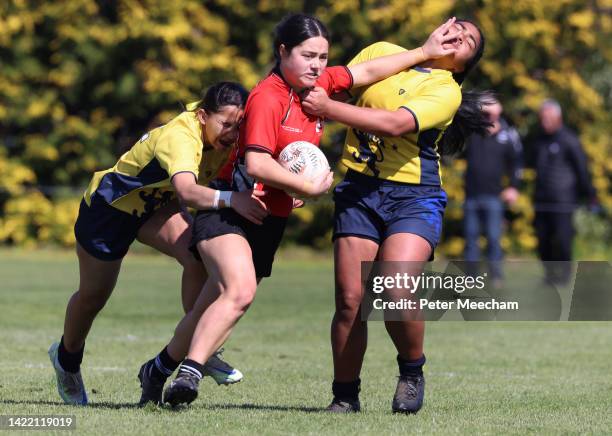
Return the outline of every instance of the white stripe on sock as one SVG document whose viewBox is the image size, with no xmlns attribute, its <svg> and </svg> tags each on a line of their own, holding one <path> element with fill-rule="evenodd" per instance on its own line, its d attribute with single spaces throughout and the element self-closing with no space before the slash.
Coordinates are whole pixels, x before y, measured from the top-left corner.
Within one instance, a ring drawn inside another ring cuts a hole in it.
<svg viewBox="0 0 612 436">
<path fill-rule="evenodd" d="M 180 370 L 180 372 L 186 372 L 201 379 L 202 379 L 202 375 L 201 372 L 194 368 L 189 366 L 183 365 L 181 365 Z"/>
</svg>

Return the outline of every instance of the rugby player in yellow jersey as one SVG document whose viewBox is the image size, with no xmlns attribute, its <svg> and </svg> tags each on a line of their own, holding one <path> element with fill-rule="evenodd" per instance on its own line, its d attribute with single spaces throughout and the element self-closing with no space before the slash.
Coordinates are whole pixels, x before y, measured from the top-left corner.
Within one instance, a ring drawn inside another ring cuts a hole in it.
<svg viewBox="0 0 612 436">
<path fill-rule="evenodd" d="M 461 82 L 482 56 L 485 40 L 479 28 L 469 21 L 455 20 L 443 32 L 458 32 L 459 36 L 446 44 L 456 50 L 446 56 L 429 60 L 372 85 L 354 90 L 357 99 L 355 105 L 329 99 L 320 89 L 314 89 L 302 104 L 307 112 L 339 121 L 349 125 L 342 161 L 348 169 L 345 179 L 334 190 L 335 212 L 334 240 L 335 245 L 336 309 L 332 324 L 332 346 L 334 365 L 333 400 L 327 410 L 334 412 L 359 412 L 360 372 L 367 344 L 367 323 L 361 318 L 362 286 L 360 274 L 362 261 L 412 261 L 410 273 L 417 275 L 421 273 L 424 262 L 431 258 L 439 240 L 447 197 L 441 186 L 439 149 L 455 150 L 461 147 L 466 136 L 473 131 L 485 132 L 488 122 L 480 106 L 487 94 L 468 94 L 462 103 Z M 401 321 L 385 321 L 386 328 L 398 352 L 397 359 L 400 375 L 392 405 L 393 412 L 415 413 L 422 407 L 424 395 L 423 355 L 424 321 L 414 320 L 414 314 L 403 314 Z M 367 47 L 351 61 L 355 63 L 406 50 L 384 41 Z"/>
<path fill-rule="evenodd" d="M 221 82 L 209 88 L 201 100 L 166 124 L 147 133 L 128 151 L 121 157 L 113 168 L 95 173 L 83 197 L 75 227 L 80 275 L 79 289 L 69 299 L 61 342 L 52 344 L 49 354 L 56 373 L 59 394 L 67 404 L 86 405 L 88 400 L 80 370 L 86 337 L 97 314 L 104 306 L 115 286 L 123 258 L 132 242 L 136 239 L 176 259 L 183 266 L 182 283 L 182 299 L 184 311 L 189 311 L 194 304 L 206 279 L 206 272 L 201 262 L 194 257 L 189 248 L 191 237 L 191 216 L 182 210 L 181 204 L 198 209 L 214 209 L 230 207 L 252 222 L 259 223 L 267 214 L 266 208 L 258 198 L 263 192 L 222 192 L 206 186 L 216 175 L 226 161 L 236 141 L 248 93 L 241 85 L 229 82 Z M 173 369 L 163 359 L 147 368 L 151 372 L 171 373 Z M 184 338 L 189 342 L 190 333 Z"/>
</svg>

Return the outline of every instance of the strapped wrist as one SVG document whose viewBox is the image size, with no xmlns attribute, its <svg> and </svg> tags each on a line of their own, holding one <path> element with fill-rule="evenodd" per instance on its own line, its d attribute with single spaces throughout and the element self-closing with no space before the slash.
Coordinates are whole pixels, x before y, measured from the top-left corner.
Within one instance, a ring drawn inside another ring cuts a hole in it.
<svg viewBox="0 0 612 436">
<path fill-rule="evenodd" d="M 220 194 L 218 207 L 221 208 L 227 208 L 231 207 L 231 199 L 233 192 L 231 191 L 220 191 Z"/>
<path fill-rule="evenodd" d="M 231 207 L 231 199 L 233 192 L 231 191 L 224 191 L 216 190 L 213 202 L 213 209 L 217 209 Z"/>
</svg>

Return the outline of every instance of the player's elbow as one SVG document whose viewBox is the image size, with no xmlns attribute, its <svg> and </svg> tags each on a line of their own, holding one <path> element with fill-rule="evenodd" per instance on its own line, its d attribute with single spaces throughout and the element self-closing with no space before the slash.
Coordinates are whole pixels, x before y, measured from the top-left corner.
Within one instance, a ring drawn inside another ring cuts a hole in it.
<svg viewBox="0 0 612 436">
<path fill-rule="evenodd" d="M 397 137 L 402 135 L 403 133 L 403 129 L 398 126 L 394 125 L 387 125 L 389 126 L 385 126 L 381 133 L 385 136 L 390 137 Z"/>
<path fill-rule="evenodd" d="M 398 137 L 410 132 L 410 130 L 406 128 L 406 125 L 402 125 L 394 121 L 389 122 L 382 125 L 381 132 L 383 136 L 392 137 Z"/>
<path fill-rule="evenodd" d="M 248 176 L 252 178 L 256 179 L 260 178 L 262 171 L 261 165 L 257 162 L 250 162 L 252 163 L 247 162 L 246 167 L 246 171 Z"/>
<path fill-rule="evenodd" d="M 196 199 L 196 196 L 189 187 L 182 187 L 178 189 L 175 188 L 176 195 L 181 203 L 192 207 Z"/>
<path fill-rule="evenodd" d="M 172 184 L 177 197 L 183 203 L 191 206 L 197 197 L 197 193 L 194 189 L 194 187 L 198 186 L 194 174 L 185 172 L 180 173 L 176 174 L 172 177 Z"/>
<path fill-rule="evenodd" d="M 257 179 L 261 178 L 265 175 L 266 159 L 270 159 L 270 155 L 262 153 L 256 152 L 247 152 L 245 157 L 246 171 L 249 177 Z"/>
</svg>

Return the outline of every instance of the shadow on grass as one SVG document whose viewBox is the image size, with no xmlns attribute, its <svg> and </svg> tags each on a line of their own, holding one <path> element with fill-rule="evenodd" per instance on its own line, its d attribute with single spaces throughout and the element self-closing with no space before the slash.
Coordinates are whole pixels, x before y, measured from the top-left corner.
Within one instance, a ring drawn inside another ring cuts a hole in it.
<svg viewBox="0 0 612 436">
<path fill-rule="evenodd" d="M 198 405 L 198 407 L 209 410 L 230 409 L 252 410 L 271 411 L 299 412 L 316 413 L 324 412 L 326 408 L 316 407 L 283 406 L 277 405 L 256 404 L 248 403 L 242 404 L 206 404 Z"/>
<path fill-rule="evenodd" d="M 155 406 L 148 406 L 143 409 L 139 407 L 136 403 L 124 403 L 96 402 L 90 403 L 86 406 L 75 406 L 67 405 L 61 402 L 37 400 L 0 400 L 0 404 L 13 405 L 33 405 L 62 406 L 68 408 L 79 407 L 116 410 L 121 409 L 137 409 L 146 410 L 152 408 L 159 410 L 177 411 L 178 412 L 190 409 L 184 406 L 175 408 L 165 406 L 159 408 Z M 208 404 L 196 404 L 195 407 L 208 410 L 218 410 L 222 409 L 231 410 L 250 410 L 273 411 L 315 413 L 325 412 L 325 408 L 315 407 L 282 406 L 278 405 L 254 404 L 250 403 L 238 404 Z"/>
<path fill-rule="evenodd" d="M 135 403 L 116 403 L 106 402 L 90 403 L 86 406 L 76 406 L 68 405 L 62 402 L 57 401 L 29 400 L 22 400 L 18 401 L 14 400 L 0 400 L 0 404 L 15 405 L 37 405 L 58 406 L 62 406 L 67 408 L 71 408 L 75 407 L 79 408 L 84 407 L 88 408 L 109 409 L 135 409 L 139 406 Z"/>
</svg>

